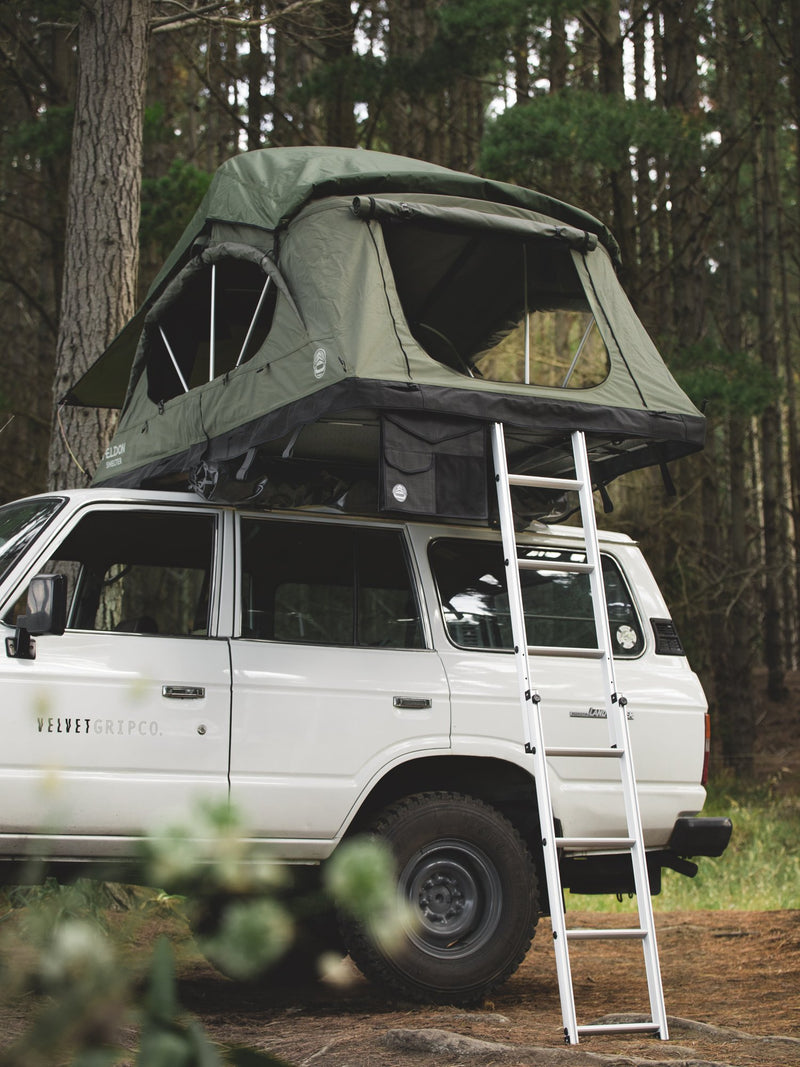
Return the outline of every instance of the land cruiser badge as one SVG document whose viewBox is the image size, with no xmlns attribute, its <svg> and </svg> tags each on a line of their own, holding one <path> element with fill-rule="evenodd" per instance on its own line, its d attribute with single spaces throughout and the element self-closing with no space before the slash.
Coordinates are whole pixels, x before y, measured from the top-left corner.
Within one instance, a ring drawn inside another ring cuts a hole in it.
<svg viewBox="0 0 800 1067">
<path fill-rule="evenodd" d="M 580 718 L 603 719 L 607 719 L 607 713 L 604 708 L 590 707 L 585 711 L 579 711 L 573 710 L 569 712 L 570 718 Z M 628 721 L 633 721 L 633 714 L 630 710 L 626 708 L 626 717 Z"/>
</svg>

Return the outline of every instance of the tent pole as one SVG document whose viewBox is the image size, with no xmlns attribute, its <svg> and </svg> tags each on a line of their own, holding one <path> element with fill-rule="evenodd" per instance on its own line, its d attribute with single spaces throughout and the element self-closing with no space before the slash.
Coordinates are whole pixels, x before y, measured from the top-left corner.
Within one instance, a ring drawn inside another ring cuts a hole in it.
<svg viewBox="0 0 800 1067">
<path fill-rule="evenodd" d="M 528 302 L 528 284 L 527 245 L 523 245 L 523 274 L 524 296 L 524 357 L 525 361 L 524 374 L 524 382 L 526 385 L 530 384 L 530 328 Z"/>
<path fill-rule="evenodd" d="M 213 262 L 211 272 L 211 287 L 210 310 L 210 337 L 209 360 L 209 382 L 215 377 L 215 307 L 216 285 L 216 264 Z"/>
<path fill-rule="evenodd" d="M 189 392 L 189 388 L 179 366 L 176 358 L 165 334 L 163 327 L 159 326 L 159 331 L 172 363 L 185 392 Z"/>
<path fill-rule="evenodd" d="M 259 315 L 263 305 L 272 278 L 268 275 L 264 284 L 247 332 L 235 365 L 237 368 L 241 363 L 253 332 Z"/>
<path fill-rule="evenodd" d="M 566 388 L 571 377 L 592 329 L 595 324 L 596 319 L 592 315 L 588 324 L 567 372 L 561 385 L 561 388 Z"/>
</svg>

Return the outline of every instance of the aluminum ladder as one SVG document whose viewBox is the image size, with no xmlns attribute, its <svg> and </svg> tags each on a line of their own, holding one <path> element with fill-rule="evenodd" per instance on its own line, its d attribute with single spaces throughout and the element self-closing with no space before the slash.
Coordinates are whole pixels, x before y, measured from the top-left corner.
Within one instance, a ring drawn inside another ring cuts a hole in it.
<svg viewBox="0 0 800 1067">
<path fill-rule="evenodd" d="M 577 1044 L 581 1035 L 620 1032 L 647 1032 L 668 1040 L 668 1029 L 657 950 L 656 935 L 635 777 L 631 753 L 625 700 L 617 691 L 585 435 L 579 430 L 571 434 L 575 479 L 509 474 L 503 424 L 492 424 L 492 444 L 500 524 L 522 716 L 525 750 L 533 759 L 545 871 L 551 914 L 558 981 L 566 1044 Z M 641 940 L 651 1011 L 649 1022 L 578 1025 L 569 956 L 571 940 Z M 542 654 L 596 659 L 602 669 L 609 747 L 547 747 L 543 736 L 540 697 L 533 686 L 529 657 Z M 568 838 L 556 836 L 547 767 L 548 761 L 566 757 L 613 759 L 618 763 L 627 825 L 627 837 Z M 604 929 L 567 928 L 558 854 L 564 850 L 628 852 L 631 856 L 639 921 L 637 927 Z M 556 648 L 528 645 L 520 580 L 522 569 L 570 571 L 589 575 L 598 648 Z M 518 559 L 510 489 L 514 485 L 578 492 L 585 542 L 586 562 L 548 564 L 542 560 Z"/>
</svg>

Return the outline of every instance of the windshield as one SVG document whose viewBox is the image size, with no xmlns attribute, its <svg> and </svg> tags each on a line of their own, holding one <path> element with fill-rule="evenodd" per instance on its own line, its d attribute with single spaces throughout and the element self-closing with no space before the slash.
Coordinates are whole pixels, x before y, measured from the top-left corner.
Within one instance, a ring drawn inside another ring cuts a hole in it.
<svg viewBox="0 0 800 1067">
<path fill-rule="evenodd" d="M 0 507 L 0 581 L 8 573 L 39 533 L 65 502 L 62 498 L 53 497 L 19 501 Z"/>
</svg>

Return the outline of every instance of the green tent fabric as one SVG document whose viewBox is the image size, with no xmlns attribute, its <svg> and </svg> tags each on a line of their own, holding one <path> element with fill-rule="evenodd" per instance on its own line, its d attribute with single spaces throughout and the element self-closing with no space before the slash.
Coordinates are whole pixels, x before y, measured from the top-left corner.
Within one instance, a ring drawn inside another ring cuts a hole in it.
<svg viewBox="0 0 800 1067">
<path fill-rule="evenodd" d="M 285 477 L 296 486 L 311 483 L 325 470 L 333 483 L 375 478 L 386 458 L 382 440 L 387 418 L 400 417 L 411 442 L 419 431 L 434 452 L 446 451 L 460 420 L 471 428 L 505 423 L 512 469 L 558 474 L 570 470 L 569 431 L 586 431 L 595 482 L 605 483 L 627 470 L 668 461 L 703 447 L 704 419 L 677 386 L 616 280 L 617 246 L 604 225 L 585 212 L 539 193 L 400 157 L 354 149 L 264 149 L 233 158 L 219 169 L 200 208 L 151 288 L 146 303 L 67 396 L 67 403 L 122 407 L 118 430 L 94 479 L 97 484 L 132 486 L 190 479 L 197 486 L 275 484 Z"/>
</svg>

